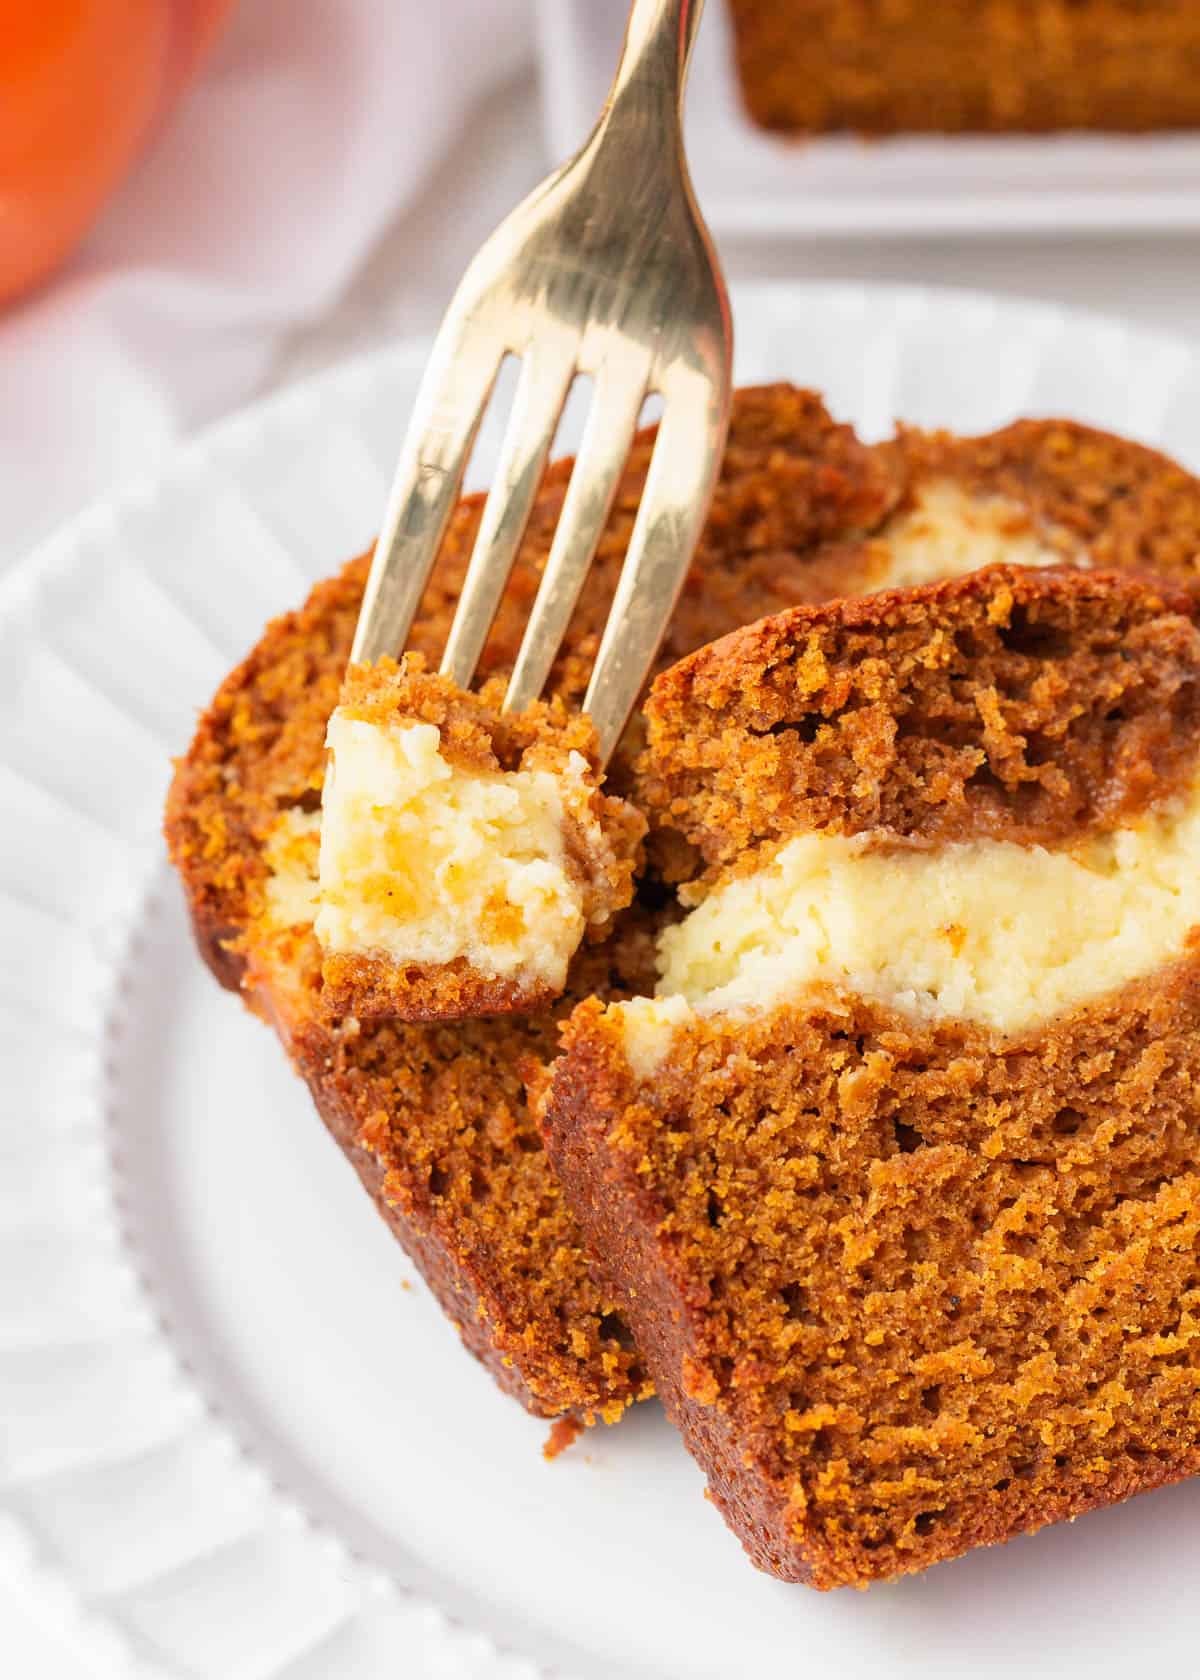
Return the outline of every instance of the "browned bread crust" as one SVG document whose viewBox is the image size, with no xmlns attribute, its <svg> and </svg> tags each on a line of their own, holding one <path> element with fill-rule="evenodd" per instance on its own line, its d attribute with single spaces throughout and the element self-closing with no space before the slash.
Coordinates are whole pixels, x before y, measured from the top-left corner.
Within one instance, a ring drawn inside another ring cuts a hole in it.
<svg viewBox="0 0 1200 1680">
<path fill-rule="evenodd" d="M 549 1172 L 529 1104 L 528 1088 L 557 1051 L 558 1023 L 581 996 L 619 997 L 647 991 L 653 976 L 652 922 L 636 909 L 622 918 L 610 941 L 579 953 L 565 995 L 540 1013 L 427 1026 L 388 1020 L 330 1022 L 319 1008 L 320 952 L 309 933 L 253 951 L 241 988 L 248 1005 L 275 1029 L 323 1119 L 390 1228 L 418 1267 L 468 1350 L 484 1364 L 501 1388 L 538 1417 L 570 1413 L 614 1421 L 628 1403 L 653 1393 L 642 1363 L 609 1297 L 596 1286 L 581 1256 L 574 1219 Z"/>
<path fill-rule="evenodd" d="M 275 622 L 243 665 L 221 687 L 177 771 L 168 804 L 166 837 L 186 891 L 197 945 L 215 975 L 276 1031 L 323 1119 L 403 1246 L 415 1261 L 467 1347 L 531 1412 L 548 1417 L 569 1411 L 612 1418 L 649 1388 L 627 1334 L 587 1271 L 572 1218 L 547 1167 L 526 1094 L 526 1070 L 538 1070 L 556 1047 L 556 1018 L 580 994 L 618 995 L 630 986 L 644 990 L 651 972 L 648 938 L 638 928 L 577 958 L 583 976 L 553 1010 L 486 1021 L 424 1025 L 331 1016 L 322 1003 L 321 954 L 310 928 L 272 928 L 267 915 L 265 844 L 274 824 L 289 810 L 319 807 L 326 725 L 340 690 L 367 570 L 365 557 L 314 590 L 304 608 Z"/>
<path fill-rule="evenodd" d="M 607 944 L 581 951 L 567 997 L 553 1008 L 506 1020 L 420 1025 L 330 1017 L 322 1005 L 319 951 L 307 930 L 272 929 L 267 913 L 267 843 L 282 814 L 320 809 L 326 727 L 343 680 L 368 565 L 365 555 L 316 588 L 302 608 L 275 621 L 207 707 L 173 781 L 165 819 L 168 847 L 185 889 L 198 946 L 215 974 L 279 1032 L 324 1118 L 473 1352 L 533 1411 L 614 1415 L 647 1389 L 643 1368 L 606 1296 L 592 1284 L 576 1227 L 545 1157 L 526 1091 L 556 1049 L 558 1017 L 578 995 L 617 996 L 652 984 L 649 936 L 635 915 Z M 735 625 L 804 596 L 814 545 L 876 525 L 901 494 L 890 465 L 829 416 L 815 394 L 781 386 L 738 392 L 720 485 L 662 655 L 663 665 Z M 653 439 L 645 434 L 637 443 L 550 690 L 568 702 L 582 695 L 637 509 Z M 550 467 L 481 665 L 486 676 L 511 669 L 559 513 L 572 464 L 565 460 Z M 468 498 L 455 514 L 411 640 L 412 649 L 437 663 L 462 581 L 483 502 Z"/>
<path fill-rule="evenodd" d="M 758 124 L 788 133 L 847 129 L 876 134 L 911 132 L 1044 132 L 1071 128 L 1142 132 L 1200 125 L 1200 18 L 1189 0 L 1034 0 L 998 7 L 993 0 L 772 0 L 729 0 L 741 89 L 749 113 Z"/>
<path fill-rule="evenodd" d="M 388 1018 L 410 1022 L 457 1021 L 538 1011 L 552 1007 L 558 994 L 549 984 L 482 975 L 463 957 L 444 964 L 396 963 L 393 959 L 378 954 L 326 953 L 323 962 L 322 1008 L 333 1018 L 349 1014 L 361 1020 Z"/>
<path fill-rule="evenodd" d="M 800 829 L 903 834 L 929 843 L 984 835 L 1025 844 L 1059 845 L 1088 825 L 1118 825 L 1147 803 L 1168 796 L 1195 772 L 1200 642 L 1185 593 L 1176 589 L 1170 602 L 1129 575 L 1065 571 L 1049 589 L 1048 573 L 996 567 L 941 584 L 789 610 L 703 648 L 658 677 L 646 702 L 647 746 L 638 763 L 636 799 L 650 821 L 695 849 L 709 873 L 755 864 L 757 851 Z"/>
</svg>

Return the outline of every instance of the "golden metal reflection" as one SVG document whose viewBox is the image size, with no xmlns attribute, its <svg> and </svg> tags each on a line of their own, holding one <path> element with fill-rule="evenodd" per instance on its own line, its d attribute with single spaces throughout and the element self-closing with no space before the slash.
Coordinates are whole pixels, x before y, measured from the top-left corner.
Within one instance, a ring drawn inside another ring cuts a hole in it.
<svg viewBox="0 0 1200 1680">
<path fill-rule="evenodd" d="M 521 360 L 517 393 L 492 490 L 487 499 L 441 669 L 463 686 L 470 682 L 518 550 L 569 388 L 578 373 L 595 381 L 586 430 L 507 694 L 506 709 L 522 710 L 542 691 L 603 529 L 645 397 L 659 393 L 664 409 L 625 563 L 585 697 L 607 759 L 646 678 L 686 574 L 716 482 L 728 423 L 733 339 L 727 295 L 711 240 L 695 203 L 684 157 L 681 116 L 686 72 L 703 0 L 633 0 L 619 68 L 599 121 L 579 153 L 531 194 L 488 240 L 468 268 L 440 329 L 413 413 L 372 566 L 351 657 L 366 661 L 403 648 L 461 486 L 465 465 L 502 361 L 510 353 Z"/>
</svg>

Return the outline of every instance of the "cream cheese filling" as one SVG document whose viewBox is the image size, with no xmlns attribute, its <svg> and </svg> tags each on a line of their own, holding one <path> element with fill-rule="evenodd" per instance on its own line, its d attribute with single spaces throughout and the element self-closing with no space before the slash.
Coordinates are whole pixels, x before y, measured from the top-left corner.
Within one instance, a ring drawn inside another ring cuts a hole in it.
<svg viewBox="0 0 1200 1680">
<path fill-rule="evenodd" d="M 693 1011 L 704 1016 L 760 1013 L 817 986 L 876 1000 L 917 1021 L 956 1018 L 1008 1034 L 1028 1029 L 1156 970 L 1181 956 L 1190 930 L 1200 922 L 1200 786 L 1200 780 L 1182 798 L 1151 810 L 1127 827 L 1088 837 L 1071 850 L 1054 851 L 989 838 L 928 848 L 880 844 L 876 837 L 809 833 L 790 839 L 761 870 L 716 887 L 695 910 L 660 936 L 658 998 L 620 1006 L 634 1070 L 650 1070 L 665 1052 L 675 1027 Z"/>
<path fill-rule="evenodd" d="M 1065 554 L 1037 533 L 1025 508 L 1002 496 L 974 496 L 950 480 L 937 480 L 920 487 L 914 507 L 891 518 L 873 544 L 883 563 L 870 579 L 871 590 L 912 586 L 959 576 L 999 563 L 1035 568 L 1084 562 L 1080 553 Z"/>
<path fill-rule="evenodd" d="M 321 822 L 320 813 L 295 809 L 282 812 L 264 845 L 264 859 L 269 872 L 266 885 L 266 907 L 270 922 L 279 929 L 312 925 L 317 912 L 319 896 L 317 876 Z"/>
<path fill-rule="evenodd" d="M 323 805 L 315 934 L 327 953 L 377 955 L 405 964 L 442 965 L 462 958 L 482 976 L 561 986 L 585 927 L 583 883 L 569 869 L 563 828 L 567 804 L 582 818 L 588 796 L 585 759 L 573 752 L 561 772 L 537 769 L 482 774 L 452 765 L 441 754 L 438 728 L 410 720 L 381 726 L 338 712 L 331 718 L 326 741 L 331 755 Z"/>
</svg>

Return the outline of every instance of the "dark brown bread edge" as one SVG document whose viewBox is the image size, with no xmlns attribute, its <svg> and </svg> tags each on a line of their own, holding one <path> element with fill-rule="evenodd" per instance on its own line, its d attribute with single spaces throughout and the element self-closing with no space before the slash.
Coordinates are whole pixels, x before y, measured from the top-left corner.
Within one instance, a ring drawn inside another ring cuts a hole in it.
<svg viewBox="0 0 1200 1680">
<path fill-rule="evenodd" d="M 542 1133 L 547 1152 L 584 1234 L 593 1262 L 593 1272 L 621 1303 L 666 1412 L 707 1477 L 709 1494 L 757 1568 L 786 1581 L 822 1586 L 812 1559 L 799 1547 L 780 1547 L 774 1538 L 784 1530 L 785 1505 L 756 1462 L 748 1463 L 726 1412 L 714 1405 L 706 1405 L 687 1391 L 690 1307 L 685 1281 L 674 1274 L 666 1250 L 655 1234 L 663 1212 L 621 1158 L 607 1149 L 609 1114 L 619 1113 L 625 1099 L 616 1097 L 611 1070 L 585 1035 L 574 1035 L 570 1069 L 561 1060 L 554 1066 L 541 1113 Z M 597 1021 L 601 1007 L 591 999 L 576 1011 L 573 1021 Z"/>
<path fill-rule="evenodd" d="M 1009 14 L 1015 26 L 997 25 L 983 0 L 973 8 L 960 4 L 889 6 L 843 0 L 728 0 L 733 54 L 742 101 L 750 118 L 761 127 L 790 135 L 850 131 L 872 136 L 915 133 L 1032 134 L 1095 130 L 1139 134 L 1200 124 L 1200 103 L 1186 67 L 1197 46 L 1197 27 L 1184 1 L 1134 8 L 1113 0 L 1076 0 L 1068 6 L 1025 0 Z M 1114 66 L 1133 59 L 1154 65 L 1154 75 L 1113 77 Z"/>
<path fill-rule="evenodd" d="M 385 1167 L 358 1139 L 360 1122 L 321 1075 L 324 1055 L 319 1032 L 306 1023 L 295 1028 L 289 1021 L 276 988 L 255 982 L 240 951 L 232 944 L 237 932 L 220 925 L 194 899 L 189 905 L 192 930 L 198 950 L 218 982 L 228 990 L 239 993 L 249 1009 L 274 1031 L 309 1091 L 322 1122 L 354 1171 L 389 1229 L 419 1271 L 468 1351 L 484 1366 L 499 1386 L 536 1417 L 558 1417 L 560 1409 L 546 1406 L 535 1397 L 518 1370 L 493 1339 L 492 1326 L 483 1309 L 479 1287 L 463 1267 L 455 1265 L 444 1243 L 384 1195 Z"/>
<path fill-rule="evenodd" d="M 416 964 L 398 965 L 394 960 L 370 955 L 333 955 L 327 955 L 323 965 L 322 1009 L 330 1018 L 353 1014 L 361 1020 L 398 1019 L 413 1023 L 450 1022 L 492 1015 L 532 1012 L 552 1006 L 561 993 L 545 982 L 520 983 L 514 980 L 480 975 L 463 957 L 441 965 Z"/>
<path fill-rule="evenodd" d="M 609 1148 L 609 1127 L 636 1096 L 635 1082 L 597 1000 L 589 1000 L 576 1008 L 563 1037 L 571 1055 L 554 1063 L 538 1115 L 547 1151 L 582 1230 L 598 1277 L 621 1304 L 665 1410 L 707 1478 L 709 1495 L 757 1568 L 779 1579 L 827 1590 L 843 1586 L 865 1587 L 884 1577 L 851 1577 L 820 1543 L 787 1542 L 788 1507 L 752 1444 L 743 1439 L 712 1388 L 712 1380 L 692 1358 L 695 1320 L 706 1302 L 693 1298 L 687 1278 L 673 1263 L 670 1245 L 658 1236 L 664 1210 L 639 1180 L 636 1160 L 626 1151 Z M 906 1573 L 914 1573 L 978 1547 L 996 1545 L 1200 1473 L 1200 1443 L 1173 1461 L 1149 1460 L 1139 1471 L 1120 1464 L 1104 1483 L 1055 1496 L 1014 1490 L 1002 1520 L 982 1521 L 941 1548 L 935 1540 Z M 1200 988 L 1200 970 L 1192 969 L 1191 984 Z"/>
<path fill-rule="evenodd" d="M 996 565 L 938 582 L 787 610 L 737 630 L 682 659 L 655 679 L 645 706 L 647 744 L 637 763 L 636 798 L 678 879 L 697 871 L 708 884 L 724 870 L 753 868 L 764 849 L 809 826 L 845 833 L 898 833 L 940 843 L 986 835 L 1028 845 L 1062 846 L 1091 827 L 1112 826 L 1181 791 L 1196 773 L 1200 645 L 1193 597 L 1172 581 L 1112 573 Z M 1103 704 L 1078 698 L 1090 684 L 1104 696 Z"/>
<path fill-rule="evenodd" d="M 240 994 L 246 966 L 244 957 L 237 947 L 240 929 L 222 923 L 211 914 L 200 899 L 188 893 L 185 887 L 184 894 L 194 941 L 198 951 L 209 970 L 224 989 Z"/>
</svg>

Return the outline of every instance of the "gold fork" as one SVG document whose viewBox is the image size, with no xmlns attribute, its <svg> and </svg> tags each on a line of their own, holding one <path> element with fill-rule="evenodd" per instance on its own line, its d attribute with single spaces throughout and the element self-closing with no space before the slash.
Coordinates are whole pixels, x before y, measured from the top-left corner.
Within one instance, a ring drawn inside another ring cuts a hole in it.
<svg viewBox="0 0 1200 1680">
<path fill-rule="evenodd" d="M 568 391 L 579 373 L 595 381 L 586 427 L 544 572 L 505 696 L 505 710 L 522 710 L 538 697 L 550 671 L 604 527 L 645 399 L 658 393 L 664 408 L 627 554 L 584 701 L 607 761 L 646 678 L 686 574 L 716 482 L 728 422 L 732 334 L 727 294 L 710 238 L 694 201 L 683 150 L 681 115 L 687 66 L 703 0 L 633 0 L 620 64 L 602 115 L 580 152 L 539 187 L 503 222 L 470 264 L 443 321 L 418 396 L 374 555 L 351 657 L 364 662 L 404 647 L 459 491 L 465 466 L 502 360 L 511 353 L 521 364 L 514 404 L 493 485 L 486 502 L 440 669 L 463 687 L 469 686 L 518 550 Z"/>
</svg>

